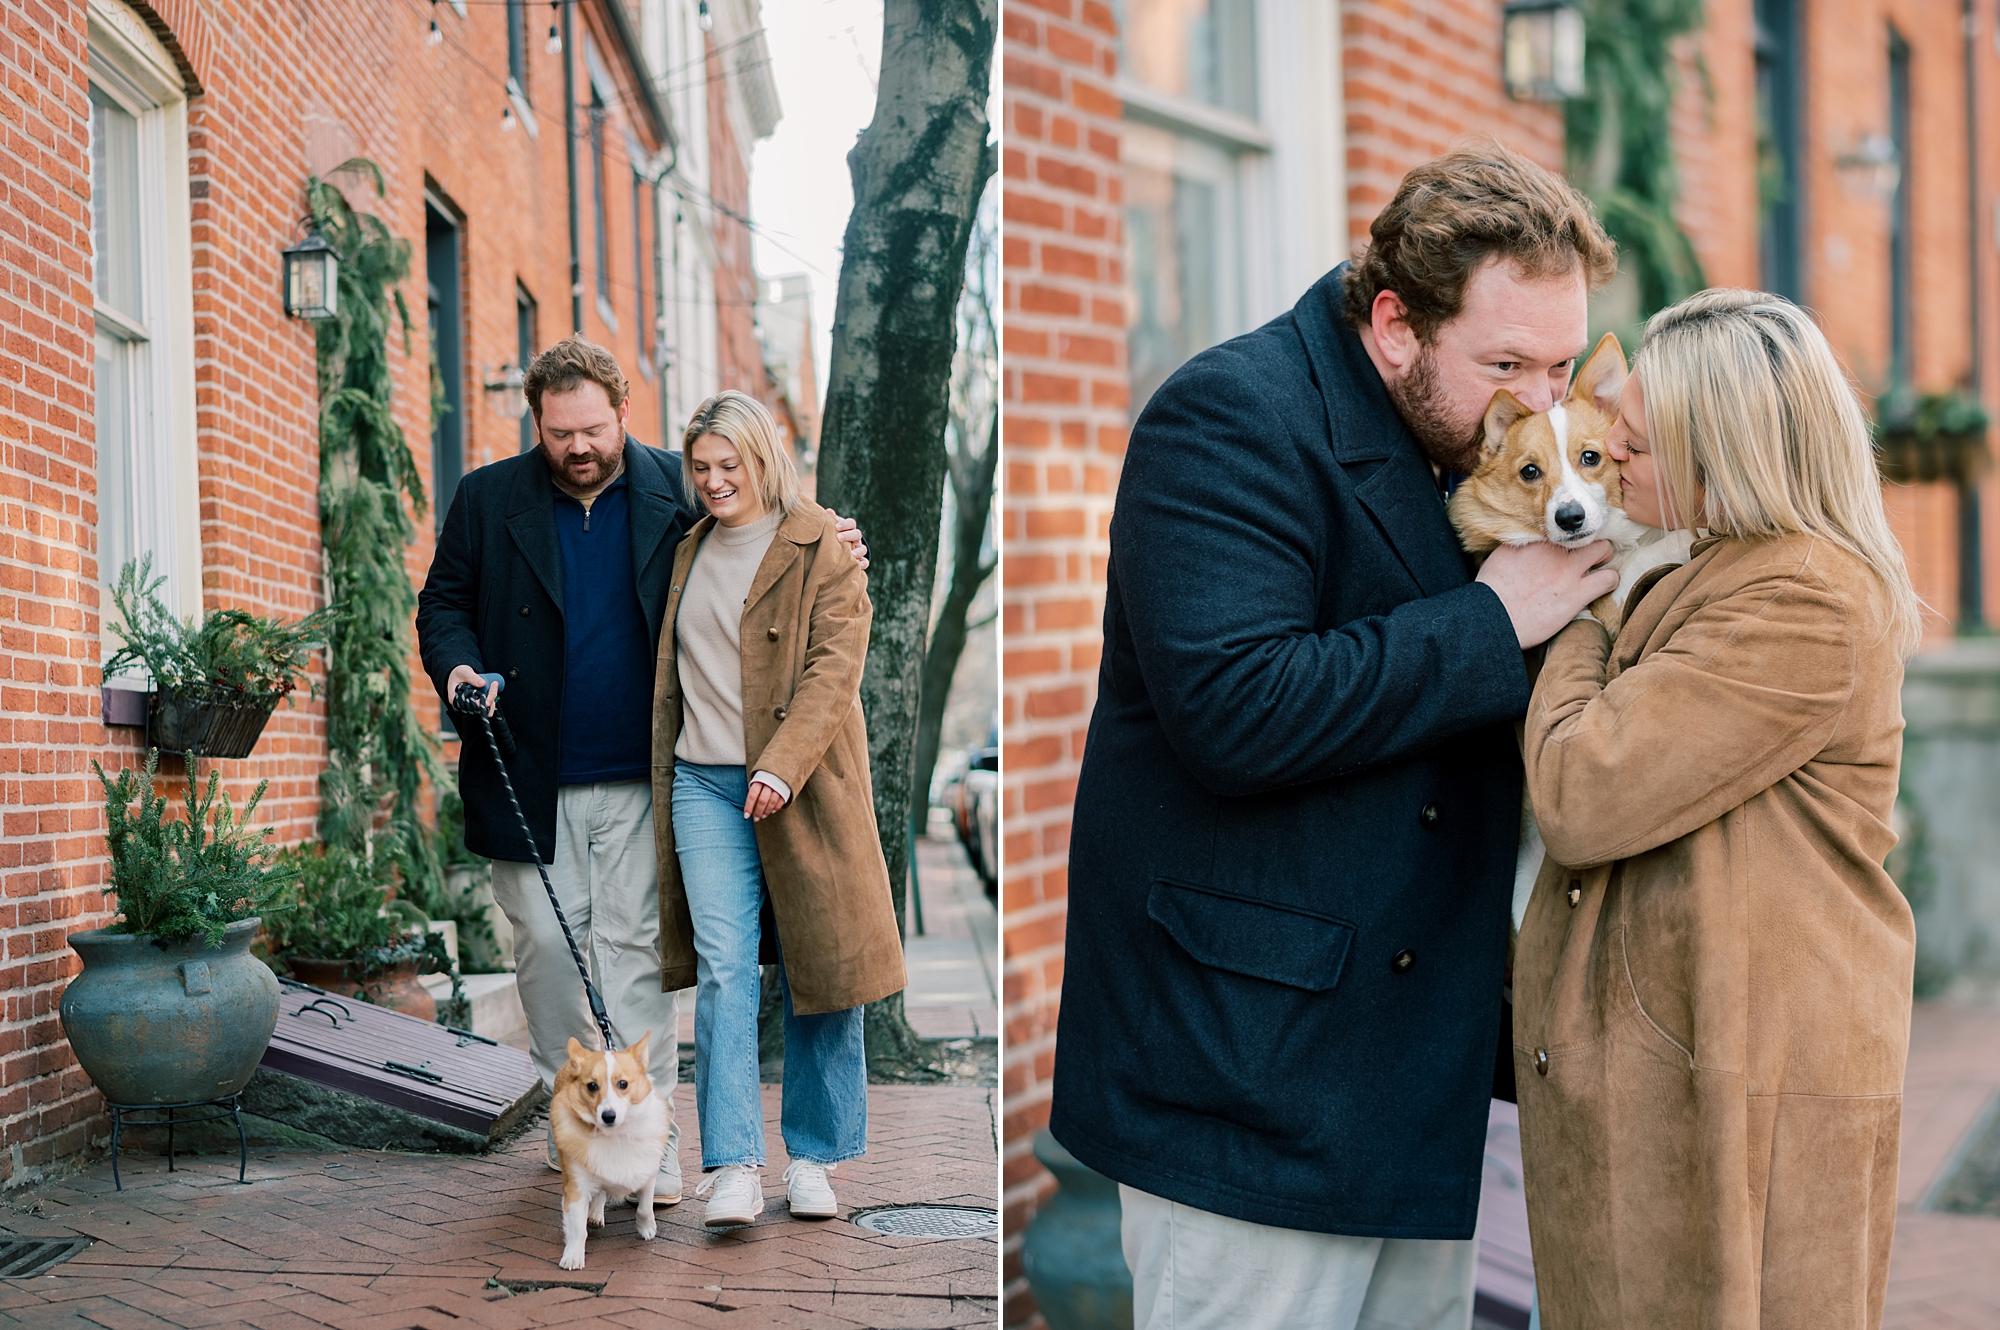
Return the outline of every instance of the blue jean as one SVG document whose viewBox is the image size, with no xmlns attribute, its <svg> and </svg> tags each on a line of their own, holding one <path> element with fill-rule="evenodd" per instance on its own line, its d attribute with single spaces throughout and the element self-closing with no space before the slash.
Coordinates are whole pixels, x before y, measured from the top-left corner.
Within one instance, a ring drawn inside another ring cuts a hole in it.
<svg viewBox="0 0 2000 1330">
<path fill-rule="evenodd" d="M 704 1170 L 766 1162 L 757 1042 L 758 1038 L 760 913 L 767 893 L 753 824 L 742 815 L 749 780 L 745 767 L 675 763 L 671 812 L 677 853 L 694 929 L 697 964 L 695 1089 Z M 785 1052 L 781 1112 L 781 1134 L 791 1159 L 828 1165 L 862 1155 L 866 1139 L 867 1086 L 862 1007 L 810 1016 L 796 1016 L 784 985 Z"/>
</svg>

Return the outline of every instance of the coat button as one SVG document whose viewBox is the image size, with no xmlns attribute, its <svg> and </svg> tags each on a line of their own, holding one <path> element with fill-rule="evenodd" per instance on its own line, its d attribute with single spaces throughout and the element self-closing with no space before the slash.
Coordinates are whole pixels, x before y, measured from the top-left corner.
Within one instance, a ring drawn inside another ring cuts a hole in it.
<svg viewBox="0 0 2000 1330">
<path fill-rule="evenodd" d="M 519 677 L 519 670 L 517 668 L 507 670 L 507 677 L 511 680 L 517 680 Z"/>
<path fill-rule="evenodd" d="M 1392 969 L 1399 974 L 1408 972 L 1414 964 L 1414 954 L 1411 950 L 1405 949 L 1397 953 L 1391 960 Z"/>
<path fill-rule="evenodd" d="M 1566 896 L 1569 905 L 1574 908 L 1580 903 L 1581 893 L 1581 880 L 1574 878 L 1570 880 Z"/>
<path fill-rule="evenodd" d="M 774 718 L 781 721 L 785 719 L 787 714 L 788 708 L 781 706 L 774 709 Z"/>
<path fill-rule="evenodd" d="M 1536 1069 L 1539 1075 L 1547 1076 L 1549 1061 L 1546 1050 L 1536 1049 L 1534 1056 Z"/>
<path fill-rule="evenodd" d="M 779 638 L 779 631 L 774 627 L 767 629 L 767 636 L 770 641 L 777 641 Z"/>
<path fill-rule="evenodd" d="M 529 605 L 523 605 L 519 607 L 519 614 L 523 617 L 529 617 L 531 612 Z"/>
<path fill-rule="evenodd" d="M 1427 828 L 1433 828 L 1437 826 L 1441 817 L 1440 811 L 1436 803 L 1427 803 L 1422 806 L 1419 816 L 1421 824 Z"/>
</svg>

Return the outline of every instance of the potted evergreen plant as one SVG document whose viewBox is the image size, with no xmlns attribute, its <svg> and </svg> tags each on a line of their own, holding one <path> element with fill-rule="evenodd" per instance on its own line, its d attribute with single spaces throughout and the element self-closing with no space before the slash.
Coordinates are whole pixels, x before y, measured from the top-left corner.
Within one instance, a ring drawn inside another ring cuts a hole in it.
<svg viewBox="0 0 2000 1330">
<path fill-rule="evenodd" d="M 111 885 L 120 917 L 106 928 L 72 934 L 68 940 L 85 965 L 61 996 L 60 1020 L 79 1063 L 110 1102 L 125 1105 L 183 1104 L 226 1097 L 240 1091 L 254 1072 L 274 1030 L 279 1010 L 279 986 L 271 971 L 248 951 L 262 918 L 279 907 L 292 873 L 269 846 L 270 832 L 249 826 L 266 785 L 238 812 L 213 772 L 200 795 L 190 780 L 181 818 L 167 818 L 168 801 L 156 790 L 157 752 L 149 752 L 144 768 L 126 767 L 114 780 L 94 761 L 93 768 L 105 792 Z"/>
<path fill-rule="evenodd" d="M 1966 485 L 1978 479 L 1988 466 L 1987 436 L 1990 419 L 1977 397 L 1967 392 L 1936 393 L 1919 396 L 1900 386 L 1882 395 L 1878 402 L 1873 431 L 1878 447 L 1881 473 L 1887 480 L 1904 483 L 1946 481 Z"/>
<path fill-rule="evenodd" d="M 210 612 L 199 621 L 177 619 L 158 596 L 165 578 L 153 576 L 150 555 L 124 566 L 109 593 L 121 621 L 122 645 L 104 664 L 105 678 L 142 668 L 155 688 L 148 709 L 148 742 L 161 751 L 224 758 L 248 757 L 275 707 L 303 676 L 312 645 L 328 636 L 335 614 L 329 606 L 290 624 L 235 609 Z"/>
<path fill-rule="evenodd" d="M 315 844 L 296 847 L 284 853 L 296 879 L 289 909 L 265 928 L 272 956 L 281 959 L 294 979 L 332 993 L 354 997 L 428 1020 L 438 1019 L 438 1005 L 419 980 L 426 973 L 448 973 L 453 979 L 452 1005 L 458 1006 L 463 987 L 442 936 L 430 930 L 428 918 L 419 908 L 394 896 L 396 883 L 394 858 L 384 847 L 369 855 L 338 846 Z"/>
</svg>

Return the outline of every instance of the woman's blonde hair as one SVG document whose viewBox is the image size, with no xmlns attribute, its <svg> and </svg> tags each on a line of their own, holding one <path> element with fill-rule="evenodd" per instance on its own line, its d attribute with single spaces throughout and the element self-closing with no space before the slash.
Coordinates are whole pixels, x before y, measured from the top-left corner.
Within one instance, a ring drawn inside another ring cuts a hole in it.
<svg viewBox="0 0 2000 1330">
<path fill-rule="evenodd" d="M 800 478 L 789 449 L 784 444 L 774 417 L 762 403 L 745 393 L 727 389 L 705 400 L 697 409 L 683 433 L 682 467 L 684 488 L 691 502 L 700 502 L 693 471 L 692 446 L 702 436 L 713 434 L 728 440 L 754 468 L 758 495 L 766 511 L 789 515 L 802 501 Z"/>
<path fill-rule="evenodd" d="M 1778 296 L 1739 289 L 1711 289 L 1656 314 L 1648 323 L 1632 369 L 1643 376 L 1645 411 L 1670 521 L 1748 539 L 1796 532 L 1821 537 L 1853 553 L 1876 571 L 1889 595 L 1889 629 L 1906 656 L 1920 642 L 1922 607 L 1886 515 L 1875 452 L 1859 398 L 1821 330 L 1801 308 Z"/>
</svg>

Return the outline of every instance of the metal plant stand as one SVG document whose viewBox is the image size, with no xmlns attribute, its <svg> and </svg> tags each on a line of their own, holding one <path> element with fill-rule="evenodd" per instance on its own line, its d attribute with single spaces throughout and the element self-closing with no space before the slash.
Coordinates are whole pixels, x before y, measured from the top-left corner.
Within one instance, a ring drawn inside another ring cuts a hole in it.
<svg viewBox="0 0 2000 1330">
<path fill-rule="evenodd" d="M 107 1103 L 113 1117 L 111 1147 L 115 1191 L 123 1191 L 118 1166 L 118 1156 L 124 1116 L 129 1113 L 166 1113 L 163 1121 L 133 1121 L 132 1127 L 166 1125 L 168 1133 L 169 1172 L 175 1171 L 174 1132 L 175 1125 L 191 1125 L 228 1118 L 233 1121 L 239 1135 L 239 1183 L 246 1182 L 247 1162 L 247 1136 L 241 1120 L 241 1092 L 223 1098 L 162 1105 L 134 1105 Z M 176 1119 L 174 1114 L 177 1109 L 218 1109 L 202 1116 Z"/>
</svg>

